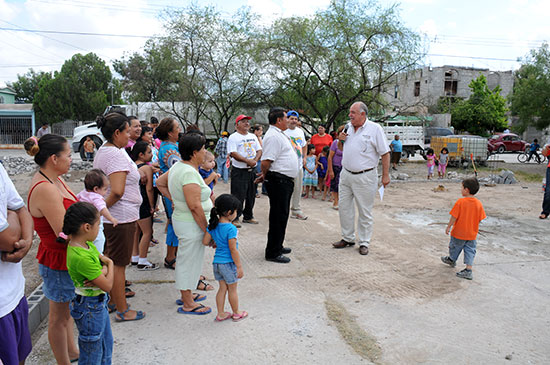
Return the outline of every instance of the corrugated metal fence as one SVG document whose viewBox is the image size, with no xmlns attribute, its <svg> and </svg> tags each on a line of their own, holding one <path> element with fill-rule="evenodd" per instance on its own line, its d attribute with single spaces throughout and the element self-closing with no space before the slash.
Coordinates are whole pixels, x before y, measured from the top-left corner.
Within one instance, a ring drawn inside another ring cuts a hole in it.
<svg viewBox="0 0 550 365">
<path fill-rule="evenodd" d="M 66 120 L 66 121 L 58 123 L 54 123 L 51 128 L 52 132 L 52 133 L 71 138 L 73 137 L 74 128 L 82 124 L 78 123 L 80 122 L 70 120 Z"/>
</svg>

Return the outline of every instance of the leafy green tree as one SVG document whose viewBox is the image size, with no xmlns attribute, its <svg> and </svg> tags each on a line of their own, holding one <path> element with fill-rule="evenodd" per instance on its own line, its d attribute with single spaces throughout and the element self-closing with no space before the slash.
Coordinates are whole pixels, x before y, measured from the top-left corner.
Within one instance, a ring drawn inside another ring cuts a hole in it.
<svg viewBox="0 0 550 365">
<path fill-rule="evenodd" d="M 515 76 L 513 92 L 510 97 L 512 115 L 519 116 L 519 122 L 515 129 L 521 132 L 531 125 L 540 130 L 550 126 L 550 50 L 548 44 L 544 43 L 539 49 L 535 49 L 530 51 L 529 55 L 522 60 L 522 66 L 515 72 Z"/>
<path fill-rule="evenodd" d="M 451 109 L 451 123 L 456 130 L 463 131 L 467 131 L 473 134 L 485 135 L 489 132 L 496 131 L 501 131 L 505 129 L 507 125 L 506 113 L 508 110 L 506 104 L 506 99 L 500 95 L 501 90 L 499 86 L 492 90 L 488 87 L 486 79 L 484 75 L 480 75 L 477 79 L 471 81 L 469 85 L 472 92 L 469 99 L 456 102 Z"/>
<path fill-rule="evenodd" d="M 81 121 L 92 120 L 108 106 L 111 99 L 118 102 L 120 98 L 120 86 L 116 81 L 112 82 L 112 74 L 106 63 L 93 53 L 85 55 L 77 54 L 65 62 L 59 72 L 55 72 L 53 79 L 42 79 L 39 84 L 39 90 L 36 94 L 33 103 L 39 122 L 55 123 L 68 119 Z"/>
<path fill-rule="evenodd" d="M 44 72 L 42 71 L 36 72 L 31 68 L 28 72 L 23 75 L 17 75 L 17 81 L 11 83 L 7 83 L 7 86 L 12 88 L 16 93 L 16 101 L 20 102 L 29 103 L 33 103 L 35 95 L 38 92 L 40 83 L 43 79 L 47 80 L 51 80 L 52 76 L 51 72 Z"/>
<path fill-rule="evenodd" d="M 311 17 L 296 17 L 277 20 L 265 33 L 262 50 L 265 77 L 271 81 L 270 88 L 264 92 L 270 104 L 281 104 L 288 107 L 301 109 L 306 123 L 314 126 L 320 123 L 324 123 L 330 126 L 340 122 L 346 118 L 350 106 L 354 101 L 362 100 L 372 109 L 381 109 L 385 107 L 381 94 L 384 86 L 394 75 L 415 65 L 422 55 L 420 37 L 402 25 L 397 6 L 392 6 L 384 10 L 373 1 L 366 3 L 355 0 L 332 0 L 328 8 L 317 12 Z"/>
</svg>

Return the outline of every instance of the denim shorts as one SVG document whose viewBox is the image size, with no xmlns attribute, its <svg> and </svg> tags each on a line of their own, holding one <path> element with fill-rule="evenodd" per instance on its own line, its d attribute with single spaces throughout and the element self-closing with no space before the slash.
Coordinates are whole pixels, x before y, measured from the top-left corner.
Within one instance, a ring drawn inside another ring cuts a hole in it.
<svg viewBox="0 0 550 365">
<path fill-rule="evenodd" d="M 451 236 L 449 247 L 449 255 L 452 260 L 456 262 L 462 250 L 464 254 L 463 256 L 464 264 L 472 266 L 475 257 L 477 244 L 476 240 L 462 240 Z"/>
<path fill-rule="evenodd" d="M 39 273 L 43 280 L 43 290 L 44 294 L 49 300 L 60 303 L 70 302 L 75 295 L 75 290 L 73 282 L 68 273 L 68 271 L 58 270 L 51 269 L 39 263 Z"/>
<path fill-rule="evenodd" d="M 222 280 L 226 282 L 226 284 L 233 284 L 238 282 L 237 273 L 237 269 L 235 263 L 225 263 L 221 264 L 213 263 L 213 271 L 215 280 L 220 281 Z"/>
</svg>

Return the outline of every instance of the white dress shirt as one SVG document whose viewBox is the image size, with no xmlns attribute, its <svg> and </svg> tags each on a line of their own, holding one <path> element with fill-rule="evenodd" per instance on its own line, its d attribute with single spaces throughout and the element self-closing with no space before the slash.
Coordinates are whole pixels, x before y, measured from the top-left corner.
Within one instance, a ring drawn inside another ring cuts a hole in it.
<svg viewBox="0 0 550 365">
<path fill-rule="evenodd" d="M 280 173 L 294 179 L 298 174 L 298 170 L 299 166 L 297 154 L 288 136 L 287 137 L 281 129 L 271 124 L 263 139 L 263 150 L 261 160 L 268 160 L 272 161 L 269 171 Z"/>
<path fill-rule="evenodd" d="M 347 137 L 343 146 L 343 150 L 342 167 L 351 172 L 358 172 L 377 167 L 380 157 L 390 151 L 385 134 L 382 127 L 378 124 L 370 121 L 367 119 L 363 125 L 356 130 L 349 122 L 347 125 Z"/>
</svg>

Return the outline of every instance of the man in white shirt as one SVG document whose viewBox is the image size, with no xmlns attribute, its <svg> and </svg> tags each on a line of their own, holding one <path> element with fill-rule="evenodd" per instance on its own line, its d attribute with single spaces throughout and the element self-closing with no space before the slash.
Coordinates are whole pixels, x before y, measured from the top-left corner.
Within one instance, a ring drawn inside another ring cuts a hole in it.
<svg viewBox="0 0 550 365">
<path fill-rule="evenodd" d="M 43 125 L 38 129 L 37 134 L 37 138 L 41 138 L 43 136 L 51 133 L 48 123 L 43 123 Z"/>
<path fill-rule="evenodd" d="M 258 224 L 253 215 L 253 209 L 255 201 L 255 188 L 254 181 L 256 178 L 255 169 L 256 165 L 262 154 L 262 149 L 257 138 L 254 134 L 249 132 L 251 117 L 244 115 L 239 115 L 236 119 L 236 131 L 227 139 L 227 152 L 231 158 L 231 164 L 232 164 L 230 189 L 232 194 L 240 200 L 244 208 L 239 212 L 233 224 L 240 228 L 239 217 L 243 214 L 243 223 Z"/>
<path fill-rule="evenodd" d="M 262 175 L 255 182 L 265 182 L 270 204 L 268 234 L 265 255 L 266 260 L 281 263 L 288 263 L 291 259 L 283 255 L 290 253 L 291 249 L 283 246 L 289 215 L 291 197 L 294 189 L 294 180 L 298 174 L 298 159 L 294 148 L 288 136 L 284 132 L 288 127 L 289 122 L 285 110 L 279 107 L 275 107 L 270 110 L 268 117 L 270 126 L 263 139 L 263 152 L 261 166 Z"/>
<path fill-rule="evenodd" d="M 23 275 L 21 261 L 31 248 L 33 231 L 32 218 L 1 163 L 0 166 L 0 249 L 1 253 L 0 262 L 0 363 L 7 364 L 16 364 L 23 363 L 31 351 L 32 347 L 31 339 L 28 327 L 28 305 L 24 293 L 25 279 Z"/>
<path fill-rule="evenodd" d="M 372 227 L 373 223 L 372 210 L 374 203 L 374 199 L 378 186 L 377 166 L 380 158 L 382 159 L 382 183 L 384 187 L 390 183 L 389 171 L 390 161 L 390 152 L 382 126 L 367 119 L 368 110 L 364 102 L 355 102 L 350 108 L 350 121 L 338 138 L 344 143 L 343 147 L 342 168 L 339 185 L 339 212 L 342 235 L 342 240 L 333 244 L 334 248 L 343 248 L 355 245 L 355 204 L 359 213 L 358 228 L 359 253 L 366 256 L 369 251 L 369 245 L 372 235 Z"/>
<path fill-rule="evenodd" d="M 305 220 L 308 218 L 303 213 L 300 206 L 301 195 L 302 191 L 303 171 L 303 161 L 307 151 L 307 142 L 303 130 L 298 126 L 299 120 L 299 114 L 293 110 L 287 111 L 287 116 L 289 120 L 289 128 L 283 132 L 289 137 L 298 157 L 298 174 L 294 181 L 294 189 L 291 200 L 291 218 Z"/>
</svg>

